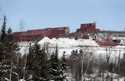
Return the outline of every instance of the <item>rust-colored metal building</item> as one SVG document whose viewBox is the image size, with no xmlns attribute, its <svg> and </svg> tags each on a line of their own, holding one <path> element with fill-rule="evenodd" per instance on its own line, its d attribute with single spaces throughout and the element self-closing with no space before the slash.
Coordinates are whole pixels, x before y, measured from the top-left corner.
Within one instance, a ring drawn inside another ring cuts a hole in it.
<svg viewBox="0 0 125 81">
<path fill-rule="evenodd" d="M 42 29 L 31 30 L 20 32 L 14 32 L 13 35 L 16 41 L 20 42 L 23 41 L 30 41 L 39 40 L 43 38 L 44 37 L 55 38 L 53 37 L 57 38 L 62 35 L 68 33 L 69 33 L 69 28 L 67 27 L 58 27 L 54 28 L 50 28 Z"/>
<path fill-rule="evenodd" d="M 83 33 L 92 33 L 97 31 L 96 27 L 96 23 L 89 23 L 85 24 L 81 24 L 79 31 Z"/>
</svg>

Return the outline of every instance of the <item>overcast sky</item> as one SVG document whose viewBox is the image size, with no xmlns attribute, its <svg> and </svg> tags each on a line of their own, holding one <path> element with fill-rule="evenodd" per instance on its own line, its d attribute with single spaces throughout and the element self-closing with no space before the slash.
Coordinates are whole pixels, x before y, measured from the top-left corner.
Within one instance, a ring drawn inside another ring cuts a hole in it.
<svg viewBox="0 0 125 81">
<path fill-rule="evenodd" d="M 98 27 L 103 29 L 118 30 L 125 30 L 125 0 L 0 0 L 0 22 L 3 15 L 5 15 L 7 16 L 7 21 L 9 25 L 10 26 L 11 26 L 14 31 L 18 31 L 22 28 L 23 28 L 24 26 L 25 30 L 30 29 L 43 28 L 47 27 L 62 26 L 69 26 L 72 31 L 76 30 L 75 29 L 79 28 L 80 24 L 83 23 L 96 22 L 97 26 Z"/>
</svg>

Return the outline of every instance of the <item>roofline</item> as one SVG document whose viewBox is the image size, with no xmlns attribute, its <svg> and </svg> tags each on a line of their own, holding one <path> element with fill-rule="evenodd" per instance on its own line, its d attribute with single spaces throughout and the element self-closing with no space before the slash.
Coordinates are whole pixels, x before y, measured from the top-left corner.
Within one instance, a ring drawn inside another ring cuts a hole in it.
<svg viewBox="0 0 125 81">
<path fill-rule="evenodd" d="M 102 30 L 100 31 L 95 32 L 98 33 L 125 33 L 125 31 L 114 31 L 106 30 Z"/>
</svg>

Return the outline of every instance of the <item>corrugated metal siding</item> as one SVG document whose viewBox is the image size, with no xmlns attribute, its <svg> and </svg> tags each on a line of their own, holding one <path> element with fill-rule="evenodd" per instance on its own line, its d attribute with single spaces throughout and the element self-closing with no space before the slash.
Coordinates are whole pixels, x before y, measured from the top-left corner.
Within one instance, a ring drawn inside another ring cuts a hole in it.
<svg viewBox="0 0 125 81">
<path fill-rule="evenodd" d="M 65 27 L 60 27 L 58 28 L 53 28 L 41 29 L 35 30 L 31 30 L 24 32 L 17 32 L 13 33 L 13 35 L 16 41 L 30 41 L 37 40 L 41 39 L 46 36 L 47 37 L 51 38 L 58 37 L 61 35 L 65 34 L 68 32 L 66 30 L 69 28 Z"/>
</svg>

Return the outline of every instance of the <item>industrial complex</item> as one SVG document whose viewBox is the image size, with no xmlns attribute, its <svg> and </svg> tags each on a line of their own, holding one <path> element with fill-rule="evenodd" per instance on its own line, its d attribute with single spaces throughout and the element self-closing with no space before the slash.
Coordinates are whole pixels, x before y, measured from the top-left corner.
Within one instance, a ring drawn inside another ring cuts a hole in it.
<svg viewBox="0 0 125 81">
<path fill-rule="evenodd" d="M 42 29 L 37 29 L 25 31 L 19 32 L 14 32 L 13 35 L 16 41 L 19 42 L 29 42 L 33 41 L 40 40 L 45 37 L 47 37 L 51 39 L 52 38 L 73 38 L 77 40 L 78 39 L 90 39 L 94 40 L 101 46 L 109 46 L 124 45 L 125 43 L 125 31 L 112 31 L 102 30 L 97 27 L 96 28 L 96 23 L 84 23 L 86 24 L 81 24 L 79 28 L 74 32 L 70 32 L 70 31 L 69 27 L 54 27 Z"/>
</svg>

